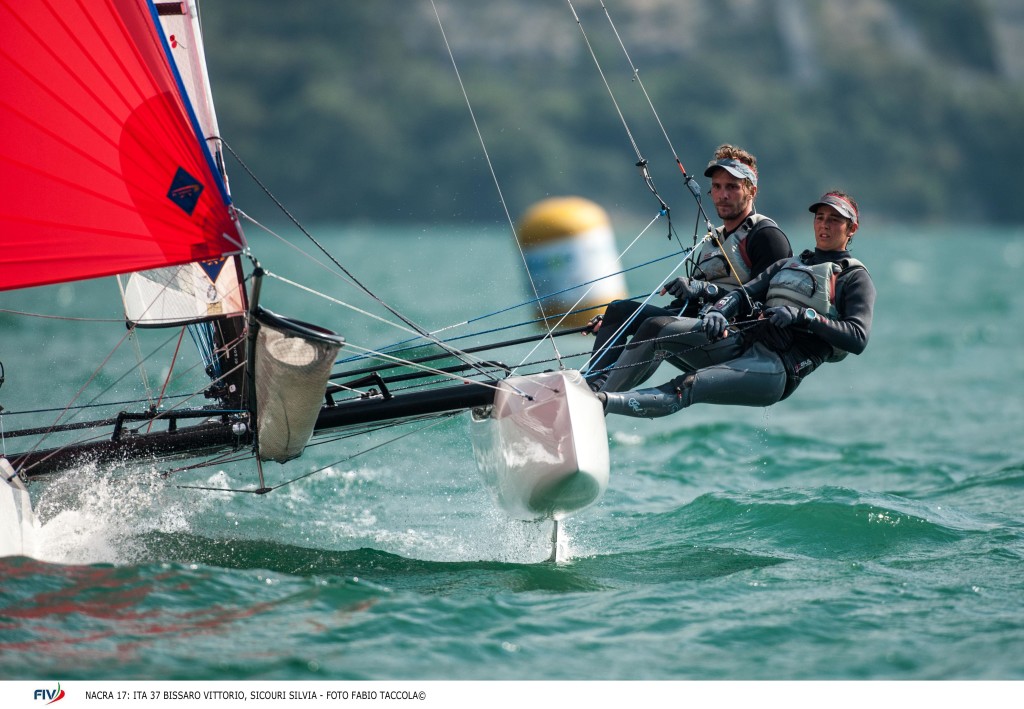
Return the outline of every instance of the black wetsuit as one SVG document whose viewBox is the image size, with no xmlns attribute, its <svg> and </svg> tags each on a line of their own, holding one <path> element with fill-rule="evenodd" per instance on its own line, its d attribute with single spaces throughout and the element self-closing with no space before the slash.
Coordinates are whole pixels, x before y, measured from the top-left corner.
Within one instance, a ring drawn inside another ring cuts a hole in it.
<svg viewBox="0 0 1024 709">
<path fill-rule="evenodd" d="M 696 316 L 703 303 L 674 300 L 667 308 L 630 300 L 612 301 L 603 316 L 602 326 L 596 335 L 587 379 L 597 387 L 607 378 L 607 370 L 613 366 L 622 353 L 628 341 L 648 319 L 661 316 Z M 755 278 L 776 261 L 792 256 L 791 245 L 784 232 L 773 222 L 768 221 L 752 229 L 746 240 L 746 248 L 750 261 L 751 279 Z M 722 241 L 726 240 L 733 232 L 729 232 L 722 235 Z M 692 274 L 693 279 L 701 279 L 699 271 Z M 640 312 L 632 316 L 639 308 Z"/>
<path fill-rule="evenodd" d="M 854 265 L 837 275 L 835 290 L 836 319 L 819 318 L 810 324 L 778 328 L 766 319 L 738 319 L 729 336 L 711 343 L 703 332 L 703 320 L 688 317 L 654 318 L 646 322 L 620 359 L 602 390 L 607 393 L 606 412 L 643 417 L 663 416 L 695 403 L 768 406 L 788 396 L 809 373 L 841 352 L 860 354 L 866 347 L 870 334 L 876 290 L 867 269 Z M 633 389 L 648 379 L 665 357 L 692 371 L 654 389 Z M 748 283 L 746 289 L 752 301 L 764 300 L 772 278 L 786 262 L 782 260 Z M 851 257 L 848 251 L 828 252 L 816 250 L 802 255 L 808 265 L 829 262 L 840 262 Z"/>
</svg>

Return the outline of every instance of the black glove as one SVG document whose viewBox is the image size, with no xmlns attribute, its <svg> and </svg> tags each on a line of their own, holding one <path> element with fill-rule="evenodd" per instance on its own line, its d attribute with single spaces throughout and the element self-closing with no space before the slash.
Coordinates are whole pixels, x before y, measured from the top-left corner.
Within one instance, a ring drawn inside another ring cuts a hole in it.
<svg viewBox="0 0 1024 709">
<path fill-rule="evenodd" d="M 766 310 L 765 314 L 769 319 L 771 324 L 779 328 L 786 328 L 800 322 L 802 313 L 801 309 L 794 306 L 776 306 Z"/>
<path fill-rule="evenodd" d="M 707 312 L 704 316 L 703 325 L 703 329 L 709 340 L 714 341 L 720 339 L 729 326 L 728 319 L 720 311 L 712 309 Z"/>
<path fill-rule="evenodd" d="M 665 285 L 662 289 L 662 294 L 668 293 L 682 300 L 699 298 L 705 295 L 707 283 L 699 280 L 683 277 L 679 277 Z"/>
</svg>

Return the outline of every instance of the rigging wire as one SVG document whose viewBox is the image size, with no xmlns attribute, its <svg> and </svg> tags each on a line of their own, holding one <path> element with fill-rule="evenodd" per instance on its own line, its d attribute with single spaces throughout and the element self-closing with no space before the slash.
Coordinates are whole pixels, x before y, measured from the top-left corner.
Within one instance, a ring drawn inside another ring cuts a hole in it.
<svg viewBox="0 0 1024 709">
<path fill-rule="evenodd" d="M 362 347 L 346 340 L 345 346 L 360 350 L 370 358 L 405 366 L 435 375 L 442 376 L 461 383 L 473 383 L 497 390 L 497 384 L 480 382 L 449 372 L 425 366 L 425 365 L 378 352 L 372 349 Z M 479 361 L 474 364 L 480 366 L 484 366 L 485 362 Z"/>
<path fill-rule="evenodd" d="M 2 448 L 1 454 L 6 458 L 6 436 L 4 430 L 4 425 L 3 421 L 5 410 L 5 408 L 0 404 L 0 445 Z M 3 385 L 5 377 L 5 371 L 2 362 L 0 362 L 0 388 Z"/>
<path fill-rule="evenodd" d="M 648 169 L 648 163 L 641 153 L 635 139 L 616 98 L 580 18 L 571 0 L 566 0 L 575 19 L 585 43 L 637 156 L 638 160 L 637 164 L 648 187 L 658 200 L 669 224 L 669 238 L 672 239 L 675 233 L 672 227 L 670 211 L 658 192 Z M 685 183 L 695 199 L 700 214 L 704 219 L 709 231 L 713 228 L 702 205 L 699 185 L 687 172 L 675 149 L 646 89 L 640 79 L 638 70 L 632 60 L 606 6 L 602 0 L 601 5 L 631 68 L 633 78 L 639 85 L 669 146 L 677 165 L 683 174 Z M 693 240 L 694 245 L 687 251 L 684 247 L 685 257 L 668 275 L 663 278 L 661 284 L 646 297 L 641 305 L 615 333 L 608 344 L 613 344 L 625 332 L 628 325 L 635 320 L 641 310 L 679 268 L 689 261 L 696 253 L 697 245 L 697 229 L 695 229 Z M 593 355 L 584 365 L 582 371 L 586 372 L 593 363 Z"/>
<path fill-rule="evenodd" d="M 82 436 L 75 440 L 64 444 L 54 449 L 47 455 L 29 466 L 19 468 L 20 472 L 27 471 L 44 462 L 68 447 L 107 438 L 107 433 L 99 433 L 92 436 Z M 151 426 L 153 421 L 165 418 L 175 410 L 197 396 L 202 392 L 195 392 L 177 403 L 167 410 L 160 412 L 155 412 L 152 418 L 145 421 L 135 428 L 136 432 L 147 425 Z M 55 422 L 50 428 L 42 432 L 42 436 L 29 450 L 20 452 L 15 458 L 28 454 L 34 453 L 48 436 L 58 428 Z M 246 363 L 241 363 L 224 373 L 225 378 L 243 368 Z M 239 412 L 210 410 L 208 413 L 213 416 L 223 413 L 241 413 Z M 100 396 L 111 388 L 113 384 L 98 395 Z M 65 408 L 65 412 L 69 409 Z"/>
<path fill-rule="evenodd" d="M 659 213 L 659 215 L 652 219 L 644 229 L 640 232 L 620 255 L 620 257 L 629 251 L 639 240 L 661 215 L 663 213 Z M 580 305 L 593 289 L 593 285 L 585 291 L 569 309 L 571 311 Z M 554 327 L 558 327 L 568 316 L 568 311 L 555 323 Z M 532 357 L 537 348 L 535 346 L 524 358 L 523 362 Z M 679 268 L 678 264 L 672 273 Z M 648 298 L 653 297 L 653 292 Z"/>
<path fill-rule="evenodd" d="M 604 0 L 600 0 L 601 6 L 605 13 L 614 34 L 620 45 L 632 71 L 633 78 L 641 89 L 645 97 L 655 119 L 684 178 L 685 183 L 694 197 L 699 213 L 698 219 L 703 218 L 709 235 L 714 243 L 720 250 L 740 288 L 752 307 L 752 302 L 743 282 L 723 245 L 715 234 L 715 229 L 704 208 L 702 202 L 700 188 L 696 181 L 687 172 L 676 152 L 669 136 L 640 77 L 637 69 L 612 19 Z M 696 245 L 696 231 L 694 241 Z"/>
<path fill-rule="evenodd" d="M 124 322 L 124 318 L 90 318 L 65 316 L 49 314 L 35 313 L 4 308 L 0 308 L 0 313 L 4 313 L 21 316 L 67 321 L 94 323 L 116 323 L 120 324 Z"/>
<path fill-rule="evenodd" d="M 338 305 L 352 309 L 368 317 L 377 319 L 398 329 L 417 334 L 422 337 L 427 337 L 431 343 L 437 345 L 451 356 L 455 357 L 468 366 L 477 370 L 477 374 L 487 374 L 480 368 L 481 361 L 464 351 L 449 346 L 447 342 L 440 340 L 432 334 L 409 329 L 374 315 L 342 301 L 281 276 L 264 271 L 264 275 L 272 277 L 299 289 Z M 363 358 L 377 358 L 395 362 L 406 366 L 417 367 L 415 363 L 388 355 L 375 348 L 365 348 L 355 345 L 350 339 L 346 344 L 346 348 L 360 350 L 363 354 Z M 460 381 L 465 381 L 460 377 L 452 377 Z"/>
<path fill-rule="evenodd" d="M 665 139 L 676 163 L 683 176 L 685 184 L 694 197 L 700 214 L 707 226 L 709 231 L 714 228 L 703 207 L 701 196 L 701 188 L 694 178 L 687 171 L 677 153 L 665 127 L 644 84 L 640 78 L 639 71 L 635 65 L 612 19 L 604 0 L 600 0 L 601 6 L 605 13 L 614 34 L 630 66 L 633 78 L 640 88 L 651 110 L 655 120 Z"/>
<path fill-rule="evenodd" d="M 681 268 L 693 259 L 698 252 L 695 246 L 686 255 L 662 280 L 660 284 L 646 296 L 642 302 L 618 328 L 613 335 L 605 344 L 601 351 L 613 348 L 619 340 L 627 331 L 630 324 L 634 322 L 654 295 L 660 292 L 671 277 Z M 581 367 L 581 373 L 588 374 L 594 361 L 601 352 L 594 352 Z"/>
<path fill-rule="evenodd" d="M 144 359 L 142 355 L 141 346 L 135 328 L 129 329 L 129 339 L 132 345 L 132 349 L 135 356 L 142 384 L 145 391 L 149 406 L 153 406 L 153 391 L 149 381 L 149 377 L 144 366 Z"/>
<path fill-rule="evenodd" d="M 205 366 L 212 376 L 220 376 L 220 359 L 216 356 L 216 349 L 214 345 L 214 336 L 212 322 L 201 322 L 188 325 L 187 329 Z"/>
<path fill-rule="evenodd" d="M 61 410 L 56 418 L 50 426 L 50 430 L 57 426 L 68 412 L 77 400 L 91 383 L 103 370 L 114 354 L 124 343 L 130 336 L 131 332 L 134 328 L 129 328 L 126 332 L 97 368 L 93 372 L 75 394 L 72 398 Z M 35 452 L 46 438 L 48 434 L 44 434 L 32 447 L 28 452 Z"/>
<path fill-rule="evenodd" d="M 616 363 L 606 368 L 608 373 L 621 369 L 631 369 L 663 361 L 666 357 L 657 348 L 652 359 L 624 364 Z M 733 333 L 740 334 L 748 330 L 762 327 L 768 323 L 768 319 L 755 319 L 757 320 L 732 322 L 727 326 L 731 337 Z M 636 344 L 653 342 L 670 341 L 678 337 L 678 334 L 657 336 L 635 341 Z M 686 348 L 673 351 L 667 356 L 671 357 L 707 348 L 707 344 L 697 344 Z M 608 349 L 624 349 L 632 343 L 609 346 Z"/>
<path fill-rule="evenodd" d="M 546 294 L 537 299 L 528 300 L 485 314 L 433 330 L 432 334 L 436 335 L 446 331 L 476 323 L 526 306 L 535 305 L 540 300 L 545 300 L 582 287 L 594 284 L 606 279 L 631 272 L 671 258 L 676 258 L 676 254 L 672 253 L 617 271 Z M 546 318 L 540 317 L 482 331 L 456 336 L 445 341 L 449 344 L 458 340 L 527 325 L 536 325 L 555 317 L 605 307 L 609 304 L 603 303 L 576 310 L 571 309 L 566 313 L 554 314 Z M 399 348 L 417 341 L 420 337 L 414 337 L 381 347 L 380 351 L 394 353 L 391 348 Z M 363 359 L 363 355 L 356 355 L 340 360 L 336 364 L 343 364 Z M 412 349 L 420 345 L 414 345 L 407 349 Z"/>
<path fill-rule="evenodd" d="M 159 407 L 164 400 L 168 385 L 172 381 L 172 377 L 175 365 L 177 362 L 185 332 L 189 328 L 181 327 L 177 343 L 165 378 L 157 401 L 151 405 L 154 409 Z M 147 431 L 152 430 L 153 421 L 150 421 Z"/>
<path fill-rule="evenodd" d="M 437 426 L 461 412 L 447 412 L 449 413 L 439 414 L 437 419 L 427 425 L 404 433 L 400 435 L 382 442 L 374 446 L 364 449 L 321 468 L 276 485 L 273 489 L 277 489 L 309 477 L 313 475 L 372 451 L 394 443 L 404 438 L 421 433 Z"/>
<path fill-rule="evenodd" d="M 231 488 L 220 488 L 208 486 L 184 485 L 178 485 L 177 488 L 215 492 L 223 492 L 257 494 L 265 494 L 323 472 L 333 467 L 352 460 L 357 457 L 394 443 L 400 440 L 437 426 L 456 414 L 452 412 L 437 415 L 439 420 L 433 420 L 428 425 L 418 428 L 359 451 L 317 469 L 270 487 L 262 487 L 258 490 Z M 175 472 L 193 468 L 189 466 L 184 468 L 165 472 L 161 476 L 166 477 Z"/>
<path fill-rule="evenodd" d="M 334 257 L 287 209 L 270 191 L 268 187 L 260 180 L 226 141 L 221 141 L 243 169 L 296 227 L 305 236 L 343 273 L 347 276 L 351 283 L 401 321 L 415 332 L 429 339 L 440 347 L 445 347 L 440 341 L 431 337 L 427 331 L 399 312 L 374 293 Z M 452 350 L 452 356 L 459 358 L 459 352 Z"/>
<path fill-rule="evenodd" d="M 149 354 L 143 357 L 89 400 L 86 404 L 75 404 L 93 380 L 105 369 L 108 362 L 129 337 L 128 331 L 101 363 L 69 402 L 63 408 L 41 410 L 34 412 L 18 412 L 22 413 L 49 413 L 60 411 L 53 423 L 38 430 L 40 437 L 30 449 L 19 452 L 18 456 L 35 453 L 53 432 L 71 430 L 68 426 L 79 427 L 69 423 L 87 408 L 120 406 L 120 403 L 96 403 L 126 378 L 159 352 L 177 337 L 180 345 L 181 333 L 173 334 L 155 347 Z M 150 404 L 150 410 L 155 412 L 153 420 L 161 419 L 204 392 L 200 390 L 187 395 L 168 409 L 157 413 L 152 403 L 152 394 L 147 391 L 146 403 Z M 51 456 L 70 446 L 106 437 L 106 434 L 98 434 L 91 437 L 83 436 L 59 446 L 50 453 Z M 243 362 L 211 382 L 214 383 L 227 377 L 244 366 Z M 197 364 L 178 375 L 178 379 L 201 365 Z M 10 432 L 10 435 L 27 435 L 27 430 Z M 75 414 L 65 419 L 72 410 Z M 139 425 L 140 430 L 146 424 Z M 211 416 L 216 412 L 211 411 Z"/>
<path fill-rule="evenodd" d="M 746 289 L 724 247 L 715 234 L 715 229 L 703 206 L 700 187 L 694 178 L 686 170 L 675 148 L 634 63 L 604 1 L 600 0 L 602 9 L 630 67 L 633 81 L 640 87 L 655 120 L 684 179 L 685 184 L 694 197 L 698 211 L 698 229 L 700 218 L 704 221 L 708 234 L 702 243 L 712 242 L 719 248 L 739 286 L 750 303 Z M 583 27 L 582 23 L 572 4 L 572 0 L 567 0 L 593 59 L 609 93 L 640 160 L 638 166 L 642 164 L 642 170 L 646 169 L 646 161 L 642 158 L 605 75 L 601 68 L 600 63 Z M 640 311 L 639 307 L 614 335 L 612 342 L 622 335 L 627 325 L 634 320 Z M 687 256 L 687 260 L 693 257 L 697 246 L 697 228 L 694 230 L 694 247 Z M 648 185 L 654 192 L 653 182 L 648 179 Z M 670 239 L 673 234 L 670 221 Z M 654 292 L 644 301 L 645 305 Z"/>
<path fill-rule="evenodd" d="M 571 0 L 566 0 L 583 37 L 586 46 L 594 62 L 601 79 L 609 95 L 629 140 L 637 157 L 636 167 L 640 170 L 641 175 L 648 188 L 657 199 L 659 203 L 661 211 L 668 220 L 670 240 L 673 235 L 670 209 L 658 191 L 650 173 L 648 162 L 643 156 L 617 100 L 594 49 Z"/>
<path fill-rule="evenodd" d="M 513 238 L 517 245 L 534 296 L 537 300 L 542 316 L 547 317 L 543 305 L 540 301 L 539 293 L 528 264 L 525 253 L 516 236 L 516 229 L 505 199 L 482 133 L 456 61 L 435 2 L 431 0 L 432 7 L 459 86 L 466 104 L 486 161 L 497 191 L 499 199 L 512 232 Z M 550 342 L 557 358 L 559 355 L 557 345 L 552 337 Z"/>
</svg>

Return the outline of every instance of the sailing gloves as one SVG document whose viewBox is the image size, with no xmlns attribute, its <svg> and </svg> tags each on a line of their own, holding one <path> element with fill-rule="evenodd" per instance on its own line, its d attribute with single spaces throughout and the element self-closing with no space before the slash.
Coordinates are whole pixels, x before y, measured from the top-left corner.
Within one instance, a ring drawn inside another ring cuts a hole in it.
<svg viewBox="0 0 1024 709">
<path fill-rule="evenodd" d="M 772 325 L 781 328 L 787 328 L 801 321 L 802 310 L 794 306 L 778 306 L 767 309 L 765 313 Z"/>
<path fill-rule="evenodd" d="M 728 328 L 730 318 L 734 317 L 739 313 L 744 302 L 744 293 L 738 289 L 726 295 L 709 308 L 705 308 L 701 315 L 704 322 L 703 329 L 709 340 L 715 341 L 721 338 Z"/>
<path fill-rule="evenodd" d="M 702 314 L 704 322 L 703 329 L 709 340 L 714 341 L 720 339 L 728 327 L 730 318 L 738 309 L 741 296 L 737 297 L 739 292 L 734 292 L 721 299 L 711 308 Z M 766 310 L 765 313 L 771 324 L 778 328 L 787 328 L 802 322 L 803 310 L 794 306 L 776 306 Z"/>
<path fill-rule="evenodd" d="M 661 291 L 662 295 L 668 293 L 680 300 L 697 299 L 709 299 L 717 297 L 718 293 L 718 288 L 714 285 L 698 279 L 691 279 L 684 277 L 679 277 L 664 285 Z"/>
<path fill-rule="evenodd" d="M 710 341 L 715 341 L 721 338 L 727 329 L 729 324 L 728 320 L 720 311 L 712 309 L 705 314 L 703 327 L 705 334 Z"/>
</svg>

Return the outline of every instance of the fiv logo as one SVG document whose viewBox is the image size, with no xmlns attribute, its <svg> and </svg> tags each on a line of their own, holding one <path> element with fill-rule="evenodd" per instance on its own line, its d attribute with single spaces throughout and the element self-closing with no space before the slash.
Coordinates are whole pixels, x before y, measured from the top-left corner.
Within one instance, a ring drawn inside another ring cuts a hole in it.
<svg viewBox="0 0 1024 709">
<path fill-rule="evenodd" d="M 65 694 L 58 683 L 57 689 L 38 689 L 34 690 L 33 700 L 43 700 L 48 705 L 64 698 Z"/>
</svg>

